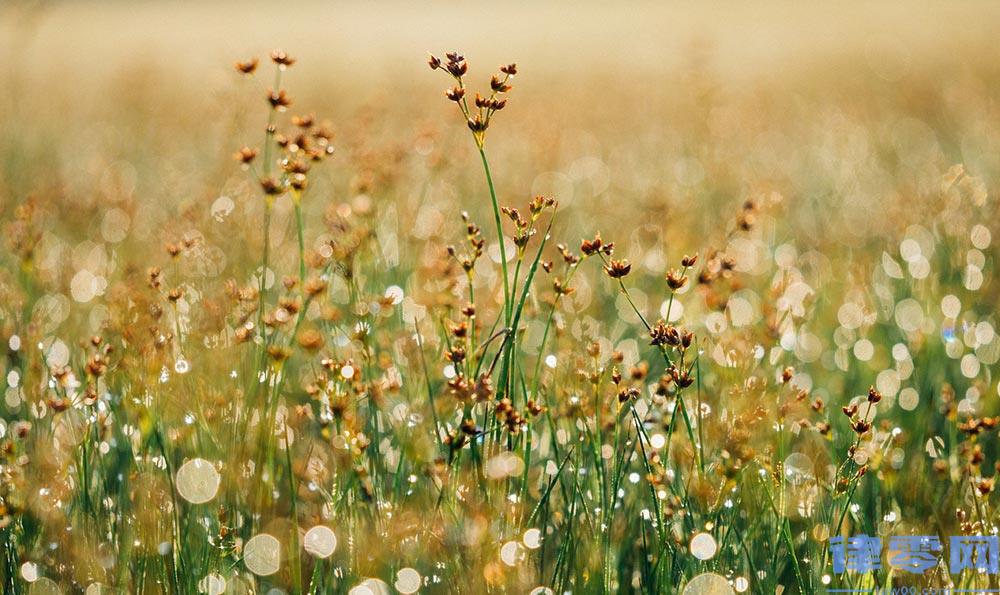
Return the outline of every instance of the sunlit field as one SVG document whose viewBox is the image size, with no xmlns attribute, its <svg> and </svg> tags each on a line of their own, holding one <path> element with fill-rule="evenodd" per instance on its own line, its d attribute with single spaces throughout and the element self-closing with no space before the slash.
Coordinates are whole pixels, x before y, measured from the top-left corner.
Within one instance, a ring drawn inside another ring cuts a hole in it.
<svg viewBox="0 0 1000 595">
<path fill-rule="evenodd" d="M 697 4 L 431 4 L 16 2 L 0 5 L 0 391 L 0 579 L 3 593 L 321 594 L 812 593 L 995 593 L 1000 591 L 1000 428 L 997 176 L 1000 172 L 1000 8 L 989 3 L 805 5 L 768 2 L 711 8 Z"/>
</svg>

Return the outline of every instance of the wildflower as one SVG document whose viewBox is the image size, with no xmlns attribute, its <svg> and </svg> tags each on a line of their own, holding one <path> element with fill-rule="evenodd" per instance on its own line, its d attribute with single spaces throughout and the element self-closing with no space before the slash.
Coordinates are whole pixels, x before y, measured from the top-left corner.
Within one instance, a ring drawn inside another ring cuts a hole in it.
<svg viewBox="0 0 1000 595">
<path fill-rule="evenodd" d="M 671 290 L 676 291 L 680 289 L 686 285 L 688 278 L 675 269 L 671 269 L 666 276 L 667 283 Z"/>
<path fill-rule="evenodd" d="M 680 336 L 676 328 L 670 325 L 665 324 L 661 319 L 649 331 L 651 338 L 651 345 L 665 345 L 676 346 L 680 344 Z"/>
<path fill-rule="evenodd" d="M 573 293 L 575 289 L 566 285 L 560 278 L 555 278 L 553 282 L 553 288 L 556 294 L 562 296 L 569 295 Z"/>
<path fill-rule="evenodd" d="M 272 61 L 281 68 L 286 68 L 291 66 L 297 61 L 281 49 L 275 50 L 271 53 L 270 57 Z"/>
<path fill-rule="evenodd" d="M 238 61 L 234 64 L 237 71 L 245 75 L 252 75 L 256 70 L 259 63 L 259 58 L 253 57 L 244 61 Z"/>
<path fill-rule="evenodd" d="M 261 179 L 260 184 L 262 189 L 266 195 L 271 196 L 278 195 L 283 192 L 283 186 L 278 180 L 272 177 Z"/>
<path fill-rule="evenodd" d="M 100 354 L 95 354 L 88 360 L 86 368 L 89 375 L 93 377 L 100 377 L 107 371 L 107 364 Z"/>
<path fill-rule="evenodd" d="M 306 329 L 298 335 L 297 340 L 300 346 L 309 351 L 316 351 L 323 347 L 324 343 L 323 335 L 318 331 L 314 329 Z"/>
<path fill-rule="evenodd" d="M 445 358 L 452 363 L 459 364 L 465 360 L 466 354 L 465 349 L 460 346 L 456 346 L 451 349 L 446 351 Z"/>
<path fill-rule="evenodd" d="M 459 78 L 465 75 L 468 70 L 468 66 L 463 56 L 455 52 L 446 52 L 447 63 L 445 67 L 448 72 L 454 77 Z"/>
<path fill-rule="evenodd" d="M 678 387 L 685 388 L 693 384 L 694 380 L 690 375 L 689 370 L 679 369 L 672 365 L 668 370 L 674 383 L 676 383 Z"/>
<path fill-rule="evenodd" d="M 622 260 L 612 259 L 609 264 L 604 267 L 608 275 L 613 278 L 619 279 L 628 275 L 631 269 L 631 264 L 626 260 Z"/>
<path fill-rule="evenodd" d="M 251 148 L 245 145 L 234 154 L 234 159 L 248 166 L 257 156 L 259 152 L 256 148 Z"/>
<path fill-rule="evenodd" d="M 285 90 L 281 89 L 277 91 L 272 89 L 269 90 L 267 99 L 271 107 L 277 111 L 284 111 L 292 103 L 291 99 L 287 94 Z"/>
<path fill-rule="evenodd" d="M 590 256 L 596 254 L 601 251 L 603 245 L 599 231 L 595 236 L 593 240 L 582 240 L 580 248 L 581 252 L 586 256 Z"/>
<path fill-rule="evenodd" d="M 474 420 L 468 418 L 464 418 L 462 422 L 460 427 L 462 432 L 467 435 L 476 435 L 480 433 L 480 431 L 476 424 Z"/>
<path fill-rule="evenodd" d="M 641 394 L 638 388 L 630 387 L 626 389 L 621 389 L 618 394 L 618 399 L 619 403 L 624 403 L 630 400 L 634 400 L 638 398 Z"/>
<path fill-rule="evenodd" d="M 485 132 L 489 127 L 491 118 L 495 112 L 502 110 L 506 106 L 507 100 L 496 95 L 507 92 L 512 88 L 508 82 L 512 74 L 504 72 L 504 76 L 494 75 L 491 80 L 491 93 L 488 97 L 477 93 L 474 102 L 475 109 L 470 109 L 464 100 L 466 93 L 466 88 L 463 82 L 463 77 L 468 71 L 468 65 L 463 56 L 457 52 L 446 52 L 444 61 L 433 55 L 429 55 L 428 64 L 432 70 L 444 69 L 453 77 L 457 84 L 445 92 L 446 97 L 457 104 L 469 128 L 478 147 L 483 149 L 485 138 Z M 516 73 L 516 66 L 512 64 L 501 67 Z"/>
<path fill-rule="evenodd" d="M 570 265 L 576 265 L 580 260 L 580 258 L 571 252 L 566 245 L 561 243 L 556 246 L 565 262 Z"/>
<path fill-rule="evenodd" d="M 874 387 L 870 387 L 867 399 L 869 403 L 875 404 L 882 400 L 882 396 Z"/>
<path fill-rule="evenodd" d="M 161 270 L 157 267 L 152 267 L 147 270 L 147 277 L 150 288 L 157 289 L 160 287 L 161 281 Z"/>
<path fill-rule="evenodd" d="M 272 345 L 267 348 L 268 356 L 276 367 L 280 367 L 291 355 L 291 351 L 287 347 L 276 345 Z"/>
<path fill-rule="evenodd" d="M 313 297 L 317 296 L 325 292 L 328 285 L 326 281 L 320 278 L 312 278 L 307 280 L 303 286 L 303 290 L 308 296 Z"/>
<path fill-rule="evenodd" d="M 491 399 L 494 393 L 494 390 L 491 378 L 485 374 L 481 374 L 475 384 L 474 391 L 476 401 L 482 402 Z"/>
<path fill-rule="evenodd" d="M 491 79 L 490 87 L 493 91 L 499 93 L 506 93 L 511 89 L 511 85 L 506 83 L 506 77 L 502 79 L 495 74 Z"/>
<path fill-rule="evenodd" d="M 472 118 L 469 119 L 467 123 L 470 130 L 475 134 L 481 135 L 487 129 L 488 125 L 488 121 L 484 119 L 481 115 L 477 114 Z"/>
</svg>

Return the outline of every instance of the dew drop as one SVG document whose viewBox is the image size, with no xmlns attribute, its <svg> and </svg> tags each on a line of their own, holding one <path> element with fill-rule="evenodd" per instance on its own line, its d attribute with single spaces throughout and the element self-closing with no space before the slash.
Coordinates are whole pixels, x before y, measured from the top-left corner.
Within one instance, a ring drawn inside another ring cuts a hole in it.
<svg viewBox="0 0 1000 595">
<path fill-rule="evenodd" d="M 277 573 L 280 567 L 280 541 L 272 535 L 261 533 L 251 538 L 246 544 L 243 551 L 243 561 L 249 571 L 259 576 L 267 576 Z"/>
<path fill-rule="evenodd" d="M 198 584 L 199 591 L 208 595 L 222 595 L 226 590 L 226 579 L 215 572 L 204 577 Z"/>
<path fill-rule="evenodd" d="M 725 578 L 717 574 L 711 573 L 703 573 L 692 578 L 685 586 L 682 592 L 683 595 L 734 595 L 734 591 Z"/>
<path fill-rule="evenodd" d="M 233 211 L 235 204 L 233 200 L 226 196 L 221 196 L 212 203 L 210 211 L 211 216 L 219 222 L 223 222 L 226 217 Z"/>
<path fill-rule="evenodd" d="M 717 549 L 717 544 L 714 538 L 709 533 L 699 533 L 693 537 L 690 543 L 690 550 L 693 555 L 700 560 L 709 560 L 715 556 Z"/>
<path fill-rule="evenodd" d="M 402 594 L 407 595 L 414 593 L 419 590 L 421 583 L 421 575 L 415 569 L 406 567 L 399 570 L 396 576 L 395 588 Z"/>
<path fill-rule="evenodd" d="M 21 567 L 20 571 L 21 575 L 25 581 L 32 583 L 38 580 L 38 568 L 36 563 L 32 562 L 25 562 Z"/>
<path fill-rule="evenodd" d="M 524 546 L 530 549 L 537 549 L 541 544 L 541 531 L 537 528 L 530 528 L 524 532 L 522 540 Z"/>
<path fill-rule="evenodd" d="M 384 296 L 391 301 L 392 304 L 395 305 L 402 303 L 404 296 L 404 290 L 400 287 L 396 285 L 393 285 L 388 287 L 385 291 Z"/>
<path fill-rule="evenodd" d="M 504 564 L 511 566 L 515 566 L 523 559 L 524 555 L 523 548 L 518 542 L 513 541 L 509 541 L 504 543 L 500 551 L 500 557 Z"/>
<path fill-rule="evenodd" d="M 178 492 L 187 501 L 196 504 L 204 503 L 213 499 L 218 491 L 221 480 L 219 473 L 211 463 L 203 459 L 196 458 L 186 462 L 178 469 L 175 480 Z"/>
<path fill-rule="evenodd" d="M 327 558 L 333 554 L 337 546 L 337 539 L 336 535 L 329 527 L 322 525 L 317 525 L 308 530 L 304 536 L 303 545 L 304 549 L 310 554 L 318 558 Z"/>
<path fill-rule="evenodd" d="M 32 583 L 28 591 L 28 595 L 61 595 L 62 592 L 58 584 L 54 581 L 48 578 L 40 578 Z"/>
<path fill-rule="evenodd" d="M 784 462 L 784 478 L 791 484 L 795 486 L 810 482 L 814 479 L 814 463 L 808 456 L 802 453 L 796 452 L 788 456 Z"/>
<path fill-rule="evenodd" d="M 743 577 L 737 577 L 734 582 L 734 587 L 737 592 L 741 593 L 746 592 L 749 587 L 749 582 L 747 578 Z"/>
</svg>

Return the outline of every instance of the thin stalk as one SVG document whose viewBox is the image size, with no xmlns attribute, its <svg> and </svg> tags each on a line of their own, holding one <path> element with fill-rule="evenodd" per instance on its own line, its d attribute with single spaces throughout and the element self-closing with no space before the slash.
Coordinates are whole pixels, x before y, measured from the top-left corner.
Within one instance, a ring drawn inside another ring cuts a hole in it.
<svg viewBox="0 0 1000 595">
<path fill-rule="evenodd" d="M 300 192 L 293 192 L 294 208 L 296 219 L 298 244 L 299 268 L 299 274 L 300 284 L 305 284 L 306 268 L 304 256 L 305 251 L 304 242 L 304 226 Z"/>
<path fill-rule="evenodd" d="M 484 149 L 480 146 L 479 151 L 489 189 L 495 222 L 499 246 L 503 278 L 505 323 L 509 328 L 512 312 L 512 306 L 508 275 L 506 252 L 499 205 L 491 172 Z"/>
</svg>

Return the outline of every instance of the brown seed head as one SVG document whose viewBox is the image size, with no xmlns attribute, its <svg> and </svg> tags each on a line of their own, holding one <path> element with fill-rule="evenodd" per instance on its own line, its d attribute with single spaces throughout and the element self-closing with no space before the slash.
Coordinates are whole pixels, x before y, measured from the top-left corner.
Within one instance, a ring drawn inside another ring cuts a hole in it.
<svg viewBox="0 0 1000 595">
<path fill-rule="evenodd" d="M 671 269 L 666 276 L 666 280 L 671 290 L 676 291 L 680 289 L 686 285 L 688 278 L 675 269 Z"/>
<path fill-rule="evenodd" d="M 447 53 L 448 61 L 446 68 L 452 76 L 459 78 L 466 74 L 468 70 L 468 66 L 463 57 L 454 53 Z"/>
<path fill-rule="evenodd" d="M 632 265 L 625 259 L 619 260 L 615 259 L 611 259 L 610 263 L 604 267 L 606 272 L 610 277 L 618 279 L 622 278 L 629 274 Z"/>
<path fill-rule="evenodd" d="M 580 249 L 584 255 L 589 256 L 596 254 L 602 249 L 603 245 L 600 234 L 600 232 L 597 232 L 593 240 L 583 240 L 582 239 Z"/>
<path fill-rule="evenodd" d="M 270 56 L 271 60 L 281 68 L 286 68 L 292 66 L 296 60 L 283 51 L 279 49 L 272 52 Z"/>
<path fill-rule="evenodd" d="M 315 116 L 311 114 L 305 115 L 299 115 L 292 117 L 292 124 L 300 128 L 307 129 L 312 127 L 315 121 Z"/>
<path fill-rule="evenodd" d="M 277 111 L 284 111 L 293 102 L 284 89 L 276 91 L 272 89 L 268 93 L 267 99 L 269 104 Z"/>
<path fill-rule="evenodd" d="M 234 159 L 244 164 L 250 164 L 260 152 L 255 148 L 251 148 L 245 145 L 234 154 Z"/>
<path fill-rule="evenodd" d="M 506 81 L 506 77 L 502 78 L 496 75 L 492 75 L 490 86 L 492 90 L 497 93 L 504 93 L 509 91 L 512 87 Z"/>
<path fill-rule="evenodd" d="M 324 343 L 323 335 L 318 330 L 312 329 L 307 329 L 298 334 L 297 340 L 300 346 L 309 351 L 315 351 L 323 347 Z"/>
<path fill-rule="evenodd" d="M 260 181 L 261 187 L 265 194 L 271 196 L 278 195 L 283 192 L 283 186 L 278 180 L 272 177 L 265 178 Z"/>
<path fill-rule="evenodd" d="M 467 123 L 470 130 L 474 133 L 480 133 L 485 132 L 488 126 L 487 121 L 477 114 L 473 118 L 469 119 Z"/>
<path fill-rule="evenodd" d="M 869 403 L 873 403 L 873 404 L 877 403 L 882 400 L 882 396 L 873 386 L 869 389 L 867 398 Z"/>
<path fill-rule="evenodd" d="M 259 58 L 253 57 L 244 61 L 236 61 L 235 66 L 236 70 L 241 73 L 247 75 L 253 74 L 256 70 L 259 63 Z"/>
</svg>

